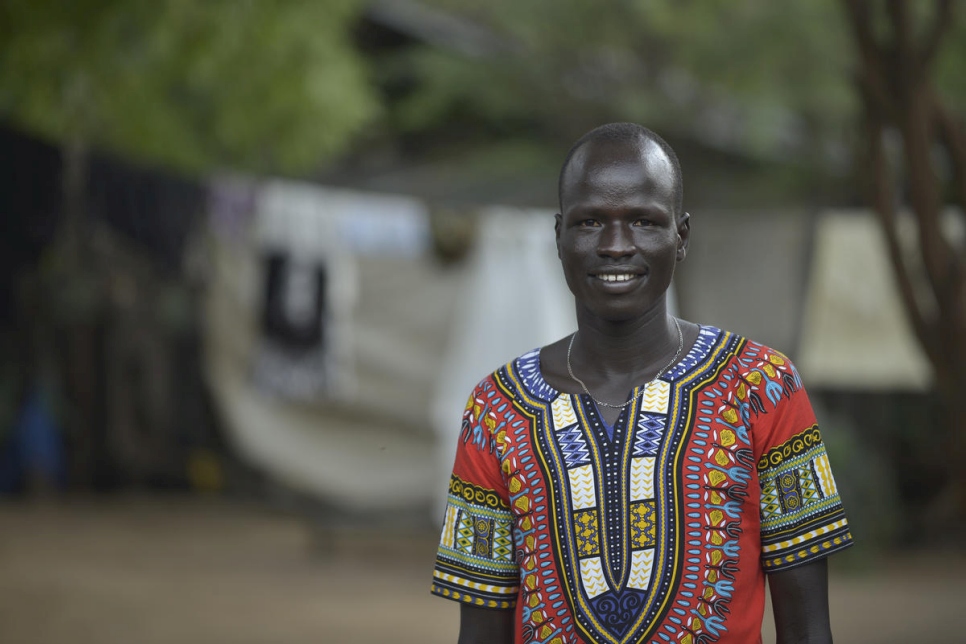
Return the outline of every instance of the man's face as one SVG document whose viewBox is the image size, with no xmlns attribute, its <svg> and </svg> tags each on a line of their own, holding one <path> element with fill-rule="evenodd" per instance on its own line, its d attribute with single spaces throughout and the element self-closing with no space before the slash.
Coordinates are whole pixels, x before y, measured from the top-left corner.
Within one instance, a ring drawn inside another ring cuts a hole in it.
<svg viewBox="0 0 966 644">
<path fill-rule="evenodd" d="M 558 252 L 569 288 L 574 294 L 578 307 L 603 320 L 613 322 L 627 321 L 643 315 L 663 300 L 677 262 L 684 258 L 689 238 L 688 216 L 684 212 L 675 218 L 675 179 L 671 163 L 658 144 L 647 142 L 589 142 L 576 153 L 564 178 L 562 193 L 562 212 L 557 216 L 556 235 Z"/>
</svg>

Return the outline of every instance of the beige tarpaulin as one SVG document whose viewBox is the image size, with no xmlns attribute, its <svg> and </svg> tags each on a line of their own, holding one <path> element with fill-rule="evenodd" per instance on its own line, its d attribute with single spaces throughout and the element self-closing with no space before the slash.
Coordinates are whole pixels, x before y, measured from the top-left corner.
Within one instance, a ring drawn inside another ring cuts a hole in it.
<svg viewBox="0 0 966 644">
<path fill-rule="evenodd" d="M 911 330 L 895 285 L 893 270 L 878 223 L 870 212 L 824 212 L 818 223 L 805 310 L 803 333 L 797 365 L 809 386 L 858 390 L 926 390 L 930 384 L 931 372 Z"/>
<path fill-rule="evenodd" d="M 303 492 L 360 512 L 436 507 L 445 491 L 465 400 L 478 379 L 516 355 L 564 335 L 574 328 L 572 299 L 560 273 L 553 240 L 553 213 L 491 208 L 479 214 L 480 230 L 469 260 L 455 266 L 441 264 L 430 253 L 425 206 L 413 198 L 380 196 L 284 182 L 234 185 L 224 183 L 222 201 L 245 204 L 238 195 L 250 190 L 248 216 L 212 215 L 217 228 L 209 235 L 210 263 L 206 318 L 206 369 L 229 438 L 240 455 L 278 481 Z M 281 249 L 327 262 L 333 283 L 331 328 L 337 377 L 330 392 L 313 399 L 285 397 L 261 387 L 252 375 L 259 349 L 264 270 L 260 260 L 266 249 Z"/>
<path fill-rule="evenodd" d="M 429 505 L 433 489 L 435 436 L 430 426 L 430 406 L 462 277 L 461 269 L 443 270 L 430 254 L 425 206 L 413 199 L 351 193 L 302 184 L 274 183 L 235 186 L 236 192 L 253 191 L 250 205 L 234 217 L 212 215 L 217 227 L 209 237 L 209 277 L 206 312 L 206 370 L 229 439 L 242 458 L 292 488 L 358 511 Z M 260 260 L 265 249 L 283 247 L 302 253 L 326 255 L 332 274 L 330 331 L 338 374 L 333 391 L 314 400 L 291 399 L 257 386 L 251 375 L 259 341 L 264 272 Z"/>
</svg>

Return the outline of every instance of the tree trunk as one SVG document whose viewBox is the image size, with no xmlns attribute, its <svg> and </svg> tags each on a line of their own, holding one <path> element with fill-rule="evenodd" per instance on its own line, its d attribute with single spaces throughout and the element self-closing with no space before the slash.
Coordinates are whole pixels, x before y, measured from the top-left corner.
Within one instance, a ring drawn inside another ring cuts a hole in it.
<svg viewBox="0 0 966 644">
<path fill-rule="evenodd" d="M 948 484 L 925 514 L 930 532 L 952 534 L 966 519 L 966 468 L 962 467 L 966 454 L 966 247 L 952 240 L 944 228 L 944 196 L 952 191 L 961 218 L 966 212 L 966 127 L 946 110 L 932 84 L 930 72 L 942 40 L 952 21 L 952 0 L 935 0 L 931 23 L 917 36 L 908 0 L 843 0 L 859 55 L 856 85 L 862 99 L 866 154 L 864 164 L 870 205 L 879 217 L 904 307 L 916 336 L 930 362 L 947 421 L 946 428 L 922 427 L 922 441 L 940 441 L 945 461 L 935 464 L 945 472 Z M 897 219 L 903 209 L 909 210 L 917 222 L 918 242 L 913 250 L 902 245 Z M 878 36 L 873 29 L 875 12 L 883 12 L 891 29 L 887 37 Z M 945 153 L 953 170 L 946 180 L 935 168 L 936 152 Z M 891 159 L 884 144 L 888 134 L 898 134 L 902 153 Z"/>
</svg>

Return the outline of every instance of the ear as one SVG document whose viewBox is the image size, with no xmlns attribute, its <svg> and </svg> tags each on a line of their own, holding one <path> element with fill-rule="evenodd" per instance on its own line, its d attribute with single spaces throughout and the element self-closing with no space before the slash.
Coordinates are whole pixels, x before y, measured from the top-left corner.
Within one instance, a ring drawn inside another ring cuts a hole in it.
<svg viewBox="0 0 966 644">
<path fill-rule="evenodd" d="M 685 212 L 678 217 L 677 226 L 677 253 L 676 257 L 677 261 L 682 261 L 686 256 L 690 240 L 690 214 Z"/>
<path fill-rule="evenodd" d="M 558 213 L 554 215 L 555 225 L 554 224 L 555 236 L 555 242 L 557 249 L 558 259 L 562 258 L 561 257 L 560 246 L 560 239 L 562 224 L 562 215 Z"/>
</svg>

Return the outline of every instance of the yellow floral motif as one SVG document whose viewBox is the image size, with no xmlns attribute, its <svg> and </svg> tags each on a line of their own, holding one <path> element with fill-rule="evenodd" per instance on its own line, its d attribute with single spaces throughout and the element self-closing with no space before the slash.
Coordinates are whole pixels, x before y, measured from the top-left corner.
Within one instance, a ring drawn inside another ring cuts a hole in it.
<svg viewBox="0 0 966 644">
<path fill-rule="evenodd" d="M 718 449 L 715 455 L 714 459 L 719 465 L 723 467 L 729 464 L 730 462 L 727 452 L 721 449 Z"/>
<path fill-rule="evenodd" d="M 786 361 L 782 357 L 777 354 L 773 354 L 769 356 L 769 360 L 773 365 L 781 366 L 785 365 Z"/>
<path fill-rule="evenodd" d="M 708 476 L 710 481 L 713 486 L 717 487 L 726 480 L 727 476 L 723 473 L 717 470 L 712 470 Z"/>
<path fill-rule="evenodd" d="M 631 505 L 631 517 L 630 519 L 632 528 L 631 541 L 632 548 L 642 548 L 651 547 L 655 544 L 656 536 L 655 511 L 655 506 L 653 501 L 644 501 L 646 502 L 635 503 Z"/>
<path fill-rule="evenodd" d="M 732 408 L 729 408 L 721 412 L 721 415 L 724 420 L 730 424 L 737 424 L 739 419 L 738 414 L 736 410 Z"/>
<path fill-rule="evenodd" d="M 736 395 L 740 400 L 744 400 L 747 394 L 747 387 L 744 382 L 740 382 L 736 390 Z"/>
<path fill-rule="evenodd" d="M 761 383 L 762 377 L 760 373 L 756 371 L 753 371 L 745 376 L 745 380 L 749 382 L 754 385 L 758 385 Z"/>
<path fill-rule="evenodd" d="M 710 518 L 711 524 L 716 526 L 722 521 L 723 515 L 722 511 L 718 510 L 713 510 L 710 514 Z"/>
<path fill-rule="evenodd" d="M 577 513 L 575 517 L 577 543 L 580 556 L 591 556 L 599 553 L 598 530 L 598 519 L 596 510 L 588 510 Z"/>
<path fill-rule="evenodd" d="M 734 431 L 726 429 L 720 432 L 720 439 L 722 446 L 729 447 L 736 442 L 736 437 Z"/>
</svg>

